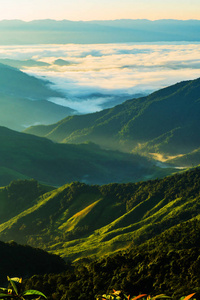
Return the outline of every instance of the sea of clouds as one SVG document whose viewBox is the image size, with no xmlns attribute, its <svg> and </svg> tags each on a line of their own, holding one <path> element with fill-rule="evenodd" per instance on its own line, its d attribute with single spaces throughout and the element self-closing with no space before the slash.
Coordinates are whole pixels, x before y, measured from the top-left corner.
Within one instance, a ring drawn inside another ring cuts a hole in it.
<svg viewBox="0 0 200 300">
<path fill-rule="evenodd" d="M 51 98 L 47 100 L 75 109 L 80 113 L 88 113 L 98 111 L 104 108 L 116 105 L 141 94 L 145 95 L 159 89 L 184 80 L 194 79 L 200 77 L 200 43 L 177 43 L 145 43 L 107 44 L 95 44 L 89 45 L 77 44 L 55 45 L 4 46 L 0 46 L 0 59 L 5 58 L 24 61 L 31 59 L 37 62 L 45 62 L 49 64 L 45 66 L 23 67 L 20 69 L 31 75 L 49 80 L 51 88 L 61 91 L 63 94 L 63 98 Z"/>
</svg>

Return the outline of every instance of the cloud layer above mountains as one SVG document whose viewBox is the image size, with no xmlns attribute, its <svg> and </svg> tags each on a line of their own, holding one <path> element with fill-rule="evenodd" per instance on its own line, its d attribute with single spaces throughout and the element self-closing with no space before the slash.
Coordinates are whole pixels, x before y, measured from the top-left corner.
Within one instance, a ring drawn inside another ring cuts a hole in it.
<svg viewBox="0 0 200 300">
<path fill-rule="evenodd" d="M 81 113 L 86 113 L 100 110 L 106 107 L 110 107 L 132 97 L 136 94 L 141 93 L 148 93 L 183 80 L 195 79 L 200 75 L 200 43 L 174 43 L 132 44 L 129 43 L 125 44 L 105 44 L 83 45 L 74 44 L 60 45 L 13 46 L 0 46 L 0 59 L 22 60 L 23 61 L 30 59 L 37 61 L 48 62 L 47 66 L 22 67 L 22 70 L 29 74 L 50 80 L 53 83 L 52 88 L 62 91 L 66 98 L 50 100 L 72 108 L 77 110 Z"/>
</svg>

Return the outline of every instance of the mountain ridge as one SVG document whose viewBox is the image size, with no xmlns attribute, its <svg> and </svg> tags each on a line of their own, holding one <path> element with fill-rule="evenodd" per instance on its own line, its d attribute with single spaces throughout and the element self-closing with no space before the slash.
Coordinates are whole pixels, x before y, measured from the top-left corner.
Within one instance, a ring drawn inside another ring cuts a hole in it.
<svg viewBox="0 0 200 300">
<path fill-rule="evenodd" d="M 183 222 L 198 218 L 200 210 L 199 203 L 200 196 L 199 195 L 200 169 L 197 168 L 193 170 L 160 179 L 143 182 L 122 184 L 115 183 L 101 186 L 95 185 L 90 186 L 83 183 L 77 182 L 71 183 L 38 196 L 35 202 L 32 206 L 11 218 L 5 222 L 0 224 L 0 238 L 4 241 L 15 238 L 18 243 L 27 243 L 32 246 L 39 247 L 61 256 L 68 260 L 75 261 L 87 257 L 94 258 L 114 253 L 127 247 L 132 243 L 139 245 L 168 229 Z"/>
<path fill-rule="evenodd" d="M 149 20 L 126 20 L 85 21 L 54 20 L 48 19 L 46 20 L 35 20 L 27 22 L 18 20 L 10 20 L 0 22 L 0 27 L 1 31 L 0 36 L 2 44 L 38 44 L 57 43 L 55 44 L 78 43 L 106 43 L 129 42 L 157 42 L 162 41 L 166 42 L 171 41 L 200 41 L 198 33 L 199 32 L 200 22 L 199 20 L 157 20 L 153 21 Z M 26 33 L 31 32 L 31 39 Z M 52 36 L 49 32 L 57 33 Z M 66 35 L 62 35 L 64 31 Z M 85 34 L 87 31 L 87 37 Z M 16 32 L 18 33 L 16 37 Z"/>
<path fill-rule="evenodd" d="M 1 108 L 0 113 L 0 125 L 8 127 L 12 129 L 21 131 L 32 124 L 51 124 L 51 123 L 59 120 L 68 115 L 74 114 L 75 111 L 69 108 L 58 105 L 48 101 L 48 97 L 64 97 L 61 93 L 55 91 L 48 87 L 48 81 L 39 79 L 35 77 L 28 75 L 16 68 L 6 65 L 0 63 L 0 104 Z"/>
<path fill-rule="evenodd" d="M 0 138 L 1 142 L 0 155 L 0 184 L 3 185 L 9 184 L 12 179 L 28 179 L 33 178 L 43 183 L 55 186 L 60 186 L 68 182 L 77 181 L 86 182 L 92 184 L 103 184 L 111 182 L 117 182 L 138 181 L 149 177 L 153 178 L 167 175 L 177 171 L 173 168 L 163 169 L 156 166 L 154 162 L 141 156 L 132 154 L 124 153 L 117 151 L 105 150 L 96 145 L 91 143 L 87 143 L 79 145 L 67 144 L 61 144 L 53 142 L 45 138 L 42 138 L 32 135 L 11 130 L 5 127 L 0 127 Z"/>
<path fill-rule="evenodd" d="M 200 223 L 199 219 L 194 219 L 174 226 L 166 230 L 159 235 L 143 243 L 139 246 L 133 244 L 125 250 L 102 258 L 99 257 L 95 260 L 83 259 L 74 264 L 74 269 L 69 269 L 60 275 L 36 276 L 29 279 L 28 284 L 34 284 L 46 291 L 48 296 L 52 295 L 51 289 L 47 288 L 49 281 L 53 287 L 55 300 L 59 300 L 61 296 L 66 297 L 70 295 L 79 298 L 87 299 L 91 300 L 102 295 L 113 296 L 113 289 L 117 291 L 119 290 L 133 297 L 142 293 L 149 295 L 166 295 L 176 300 L 191 294 L 195 295 L 195 298 L 199 296 L 199 252 L 199 233 Z M 60 283 L 64 284 L 65 288 Z"/>
<path fill-rule="evenodd" d="M 112 108 L 95 113 L 82 116 L 75 116 L 69 117 L 49 126 L 37 126 L 29 128 L 24 132 L 46 137 L 60 143 L 81 143 L 86 141 L 90 141 L 99 145 L 104 148 L 116 149 L 127 152 L 139 153 L 151 157 L 150 153 L 159 154 L 168 157 L 187 154 L 199 148 L 200 142 L 199 136 L 200 120 L 199 122 L 200 106 L 199 96 L 200 88 L 200 78 L 193 80 L 184 81 L 157 91 L 145 97 L 129 100 Z M 197 159 L 196 166 L 200 163 Z"/>
</svg>

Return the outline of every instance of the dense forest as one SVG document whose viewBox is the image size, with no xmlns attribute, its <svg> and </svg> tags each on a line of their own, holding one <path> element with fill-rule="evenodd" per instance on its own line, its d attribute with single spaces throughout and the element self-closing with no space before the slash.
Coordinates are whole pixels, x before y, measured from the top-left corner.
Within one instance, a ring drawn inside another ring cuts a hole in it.
<svg viewBox="0 0 200 300">
<path fill-rule="evenodd" d="M 17 276 L 25 278 L 31 277 L 35 274 L 39 274 L 54 273 L 59 273 L 66 270 L 66 265 L 64 261 L 59 256 L 53 255 L 42 250 L 38 248 L 33 248 L 29 246 L 25 245 L 20 245 L 13 241 L 7 242 L 9 243 L 0 242 L 0 285 L 7 285 L 7 276 L 15 277 Z"/>
<path fill-rule="evenodd" d="M 164 293 L 174 299 L 179 299 L 181 296 L 196 292 L 196 297 L 200 291 L 200 276 L 199 272 L 200 264 L 200 251 L 199 247 L 200 239 L 200 222 L 198 217 L 190 221 L 184 222 L 171 228 L 154 238 L 138 246 L 132 245 L 125 251 L 92 261 L 88 260 L 81 261 L 73 265 L 67 264 L 67 271 L 60 274 L 49 274 L 32 277 L 25 282 L 25 288 L 35 287 L 48 295 L 49 299 L 75 299 L 94 299 L 96 295 L 112 292 L 113 288 L 124 291 L 132 296 L 144 293 L 155 295 Z"/>
<path fill-rule="evenodd" d="M 161 176 L 165 176 L 175 171 L 175 168 L 159 168 L 154 162 L 139 155 L 124 153 L 117 151 L 111 151 L 103 149 L 92 143 L 86 143 L 79 145 L 55 143 L 45 138 L 36 137 L 36 136 L 19 132 L 0 126 L 0 138 L 1 142 L 0 153 L 0 186 L 7 185 L 14 179 L 28 179 L 33 178 L 44 183 L 55 186 L 60 186 L 66 183 L 70 183 L 73 181 L 78 181 L 90 184 L 104 184 L 114 182 L 124 182 L 145 180 L 146 176 L 152 178 L 156 178 Z"/>
<path fill-rule="evenodd" d="M 133 296 L 142 293 L 157 295 L 163 293 L 176 299 L 193 292 L 198 296 L 200 291 L 200 275 L 199 271 L 200 263 L 200 221 L 199 217 L 200 207 L 200 168 L 160 179 L 137 183 L 117 184 L 112 184 L 101 186 L 91 186 L 81 183 L 73 183 L 57 189 L 40 185 L 35 181 L 21 181 L 12 183 L 2 190 L 14 200 L 14 193 L 20 194 L 21 188 L 26 190 L 26 196 L 30 193 L 34 195 L 29 204 L 30 210 L 28 216 L 23 212 L 23 221 L 24 227 L 18 230 L 22 225 L 19 217 L 16 224 L 7 222 L 1 224 L 4 239 L 10 237 L 9 232 L 14 232 L 14 238 L 19 234 L 29 233 L 29 221 L 32 226 L 32 239 L 36 231 L 41 236 L 45 233 L 44 228 L 48 229 L 44 240 L 47 241 L 48 232 L 52 243 L 48 250 L 59 253 L 60 248 L 64 254 L 65 261 L 54 255 L 52 263 L 49 256 L 42 256 L 37 260 L 30 247 L 22 247 L 13 242 L 9 243 L 1 243 L 1 255 L 5 258 L 1 266 L 1 274 L 11 273 L 6 275 L 23 276 L 25 289 L 33 288 L 39 290 L 53 300 L 63 299 L 84 299 L 93 300 L 97 295 L 112 292 L 113 289 L 122 291 Z M 84 203 L 91 208 L 92 201 L 98 202 L 99 196 L 103 200 L 91 219 L 90 210 L 83 210 Z M 73 229 L 59 236 L 59 226 L 63 233 L 68 228 L 69 212 L 75 221 Z M 80 248 L 79 257 L 67 254 L 71 246 L 77 244 L 74 250 Z M 84 212 L 84 218 L 75 219 L 73 215 L 80 216 L 80 207 Z M 116 244 L 122 245 L 126 239 L 126 245 L 123 249 L 115 248 Z M 32 220 L 32 203 L 41 209 L 34 211 Z M 45 247 L 50 242 L 45 242 L 39 238 L 40 246 Z M 19 196 L 16 200 L 22 210 L 23 202 Z M 84 243 L 83 237 L 86 238 L 84 256 L 81 248 Z M 96 244 L 93 250 L 97 254 L 91 253 L 91 243 Z M 105 242 L 106 251 L 98 251 Z M 55 211 L 49 220 L 48 213 Z M 85 223 L 84 232 L 79 230 Z M 105 214 L 99 208 L 104 206 Z M 90 230 L 95 230 L 96 234 L 91 234 Z M 109 224 L 105 223 L 107 214 Z M 41 201 L 39 197 L 45 199 L 45 203 Z M 51 228 L 46 222 L 50 220 Z M 43 250 L 37 249 L 37 253 Z M 9 255 L 9 266 L 7 261 Z M 15 259 L 19 257 L 19 262 Z M 23 272 L 19 268 L 20 264 Z M 13 247 L 13 251 L 9 250 Z"/>
<path fill-rule="evenodd" d="M 5 210 L 7 218 L 0 225 L 0 237 L 2 241 L 14 240 L 19 243 L 28 244 L 35 247 L 39 247 L 73 261 L 88 256 L 95 258 L 127 247 L 133 241 L 138 245 L 159 234 L 165 230 L 184 221 L 190 220 L 194 217 L 198 217 L 200 210 L 199 204 L 200 198 L 199 192 L 200 188 L 200 168 L 160 179 L 151 180 L 144 182 L 120 184 L 115 183 L 101 186 L 95 185 L 91 186 L 83 183 L 75 182 L 68 184 L 56 189 L 50 188 L 47 192 L 44 186 L 38 186 L 36 182 L 22 181 L 17 181 L 9 186 L 1 189 L 0 197 L 4 197 L 4 203 L 8 203 L 5 192 L 15 191 L 16 206 L 9 214 L 9 207 L 2 206 L 2 216 Z M 31 201 L 22 208 L 23 204 L 19 191 L 22 187 L 28 196 L 31 192 Z"/>
<path fill-rule="evenodd" d="M 194 170 L 155 180 L 151 180 L 144 182 L 121 184 L 116 183 L 100 186 L 96 185 L 92 186 L 77 182 L 65 185 L 57 189 L 39 185 L 34 181 L 17 181 L 0 190 L 0 194 L 2 205 L 2 215 L 6 214 L 7 219 L 3 218 L 0 225 L 0 237 L 2 241 L 14 240 L 19 243 L 28 244 L 35 247 L 39 247 L 72 260 L 79 259 L 88 256 L 94 257 L 125 248 L 133 241 L 138 245 L 173 226 L 199 216 L 200 168 Z M 29 203 L 22 200 L 20 188 L 28 195 L 31 194 Z M 4 205 L 15 198 L 16 207 L 13 204 L 13 209 L 9 214 L 9 207 Z"/>
</svg>

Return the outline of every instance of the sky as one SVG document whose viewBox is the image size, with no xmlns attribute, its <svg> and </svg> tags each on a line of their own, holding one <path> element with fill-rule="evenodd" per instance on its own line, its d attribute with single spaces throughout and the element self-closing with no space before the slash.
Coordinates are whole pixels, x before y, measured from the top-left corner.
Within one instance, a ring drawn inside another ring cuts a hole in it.
<svg viewBox="0 0 200 300">
<path fill-rule="evenodd" d="M 0 13 L 0 20 L 20 19 L 26 21 L 42 19 L 49 19 L 62 20 L 64 19 L 76 21 L 81 20 L 85 21 L 92 20 L 102 20 L 125 19 L 147 19 L 151 20 L 164 19 L 178 19 L 182 20 L 193 19 L 200 19 L 200 0 L 167 0 L 163 1 L 159 0 L 86 0 L 19 0 L 0 0 L 0 4 L 1 8 Z"/>
</svg>

